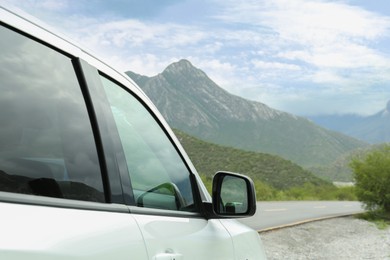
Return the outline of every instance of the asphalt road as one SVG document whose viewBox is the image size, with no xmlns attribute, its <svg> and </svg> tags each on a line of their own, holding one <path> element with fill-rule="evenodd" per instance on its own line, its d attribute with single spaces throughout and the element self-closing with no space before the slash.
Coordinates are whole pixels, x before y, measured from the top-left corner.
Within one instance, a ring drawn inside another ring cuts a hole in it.
<svg viewBox="0 0 390 260">
<path fill-rule="evenodd" d="M 297 224 L 325 218 L 359 213 L 364 211 L 360 202 L 352 201 L 294 201 L 290 202 L 257 202 L 257 211 L 255 215 L 249 218 L 239 219 L 239 221 L 258 231 Z"/>
</svg>

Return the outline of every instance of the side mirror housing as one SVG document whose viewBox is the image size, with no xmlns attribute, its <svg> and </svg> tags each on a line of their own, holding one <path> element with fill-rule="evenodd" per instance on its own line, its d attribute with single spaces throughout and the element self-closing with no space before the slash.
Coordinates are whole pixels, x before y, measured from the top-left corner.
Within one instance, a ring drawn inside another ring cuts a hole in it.
<svg viewBox="0 0 390 260">
<path fill-rule="evenodd" d="M 212 203 L 204 203 L 207 218 L 239 218 L 253 216 L 256 211 L 256 199 L 255 190 L 253 182 L 249 177 L 235 173 L 227 172 L 217 172 L 213 179 L 212 196 Z"/>
</svg>

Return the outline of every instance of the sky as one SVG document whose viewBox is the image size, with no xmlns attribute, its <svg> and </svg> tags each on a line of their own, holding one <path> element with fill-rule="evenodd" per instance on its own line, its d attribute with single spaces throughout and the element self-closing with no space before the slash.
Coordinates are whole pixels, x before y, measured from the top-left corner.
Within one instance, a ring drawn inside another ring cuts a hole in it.
<svg viewBox="0 0 390 260">
<path fill-rule="evenodd" d="M 264 103 L 273 108 L 301 116 L 347 114 L 371 115 L 385 108 L 390 98 L 390 2 L 386 0 L 343 0 L 335 1 L 313 0 L 109 0 L 0 0 L 11 4 L 38 18 L 87 48 L 122 72 L 129 71 L 148 76 L 154 76 L 163 71 L 168 65 L 181 59 L 186 59 L 203 71 L 218 85 L 233 94 Z"/>
</svg>

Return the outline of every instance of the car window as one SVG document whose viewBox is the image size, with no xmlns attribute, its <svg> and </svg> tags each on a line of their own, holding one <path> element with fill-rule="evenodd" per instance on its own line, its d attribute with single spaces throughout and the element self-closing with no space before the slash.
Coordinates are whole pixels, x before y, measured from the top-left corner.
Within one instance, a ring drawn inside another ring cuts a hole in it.
<svg viewBox="0 0 390 260">
<path fill-rule="evenodd" d="M 104 77 L 101 78 L 107 95 L 120 137 L 124 152 L 135 198 L 138 206 L 143 207 L 156 208 L 174 210 L 192 211 L 194 203 L 189 171 L 169 139 L 158 123 L 141 102 L 128 92 L 113 82 Z"/>
<path fill-rule="evenodd" d="M 1 40 L 0 45 L 0 123 L 0 191 L 12 192 L 70 199 L 104 202 L 104 198 L 102 178 L 93 133 L 84 99 L 70 58 L 52 49 L 7 28 L 0 27 Z"/>
</svg>

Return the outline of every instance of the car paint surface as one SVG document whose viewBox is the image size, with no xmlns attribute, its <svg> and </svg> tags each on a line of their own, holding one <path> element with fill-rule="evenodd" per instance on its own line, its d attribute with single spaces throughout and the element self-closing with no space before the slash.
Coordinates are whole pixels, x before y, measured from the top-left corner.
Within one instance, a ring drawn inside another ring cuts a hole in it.
<svg viewBox="0 0 390 260">
<path fill-rule="evenodd" d="M 20 204 L 0 203 L 1 215 L 0 228 L 1 232 L 0 239 L 0 259 L 41 259 L 92 259 L 96 260 L 111 259 L 128 259 L 130 255 L 135 259 L 148 259 L 142 235 L 135 220 L 131 214 L 90 210 L 85 210 Z"/>
</svg>

